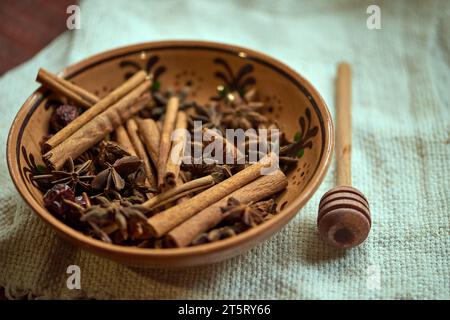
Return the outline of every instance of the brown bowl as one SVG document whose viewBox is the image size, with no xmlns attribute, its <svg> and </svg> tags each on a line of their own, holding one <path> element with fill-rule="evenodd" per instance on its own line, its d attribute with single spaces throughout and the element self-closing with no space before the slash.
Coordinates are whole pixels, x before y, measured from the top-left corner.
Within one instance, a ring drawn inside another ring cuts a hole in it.
<svg viewBox="0 0 450 320">
<path fill-rule="evenodd" d="M 296 168 L 288 175 L 288 189 L 277 199 L 280 213 L 268 221 L 237 236 L 216 242 L 193 247 L 168 249 L 146 249 L 109 244 L 89 237 L 71 228 L 53 216 L 43 205 L 42 194 L 32 183 L 30 176 L 42 162 L 40 154 L 40 141 L 47 131 L 51 112 L 46 106 L 52 97 L 47 90 L 40 88 L 31 95 L 20 109 L 11 127 L 7 144 L 7 160 L 10 173 L 18 191 L 33 210 L 61 236 L 76 245 L 102 256 L 127 264 L 146 266 L 178 267 L 207 264 L 223 260 L 244 252 L 280 230 L 312 196 L 323 179 L 329 166 L 333 148 L 333 125 L 327 106 L 315 88 L 305 79 L 286 65 L 264 54 L 241 47 L 209 42 L 189 41 L 165 41 L 138 44 L 101 53 L 63 69 L 61 75 L 82 87 L 101 97 L 123 82 L 128 75 L 140 68 L 153 72 L 162 86 L 175 88 L 190 83 L 193 89 L 191 95 L 200 102 L 205 101 L 217 94 L 217 85 L 228 85 L 237 90 L 256 85 L 261 98 L 273 106 L 271 117 L 276 119 L 290 139 L 299 129 L 299 118 L 312 128 L 317 127 L 311 135 L 303 135 L 305 148 Z"/>
</svg>

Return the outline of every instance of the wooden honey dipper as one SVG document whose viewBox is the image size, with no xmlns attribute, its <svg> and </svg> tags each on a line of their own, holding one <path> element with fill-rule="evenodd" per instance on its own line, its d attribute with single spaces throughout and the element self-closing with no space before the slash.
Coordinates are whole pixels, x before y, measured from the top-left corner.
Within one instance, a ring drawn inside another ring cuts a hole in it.
<svg viewBox="0 0 450 320">
<path fill-rule="evenodd" d="M 337 169 L 337 187 L 330 190 L 320 199 L 317 222 L 320 235 L 330 245 L 341 248 L 348 248 L 356 246 L 362 243 L 368 236 L 371 226 L 371 219 L 369 205 L 366 197 L 358 190 L 351 186 L 351 150 L 352 146 L 351 141 L 351 69 L 349 63 L 340 63 L 338 67 L 336 100 L 337 108 L 337 128 L 336 143 Z"/>
</svg>

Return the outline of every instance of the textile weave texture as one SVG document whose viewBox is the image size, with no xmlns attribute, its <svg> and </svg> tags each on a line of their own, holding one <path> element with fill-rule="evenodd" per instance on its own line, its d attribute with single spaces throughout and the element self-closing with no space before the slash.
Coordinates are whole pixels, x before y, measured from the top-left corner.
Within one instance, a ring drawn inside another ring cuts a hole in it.
<svg viewBox="0 0 450 320">
<path fill-rule="evenodd" d="M 335 164 L 331 167 L 323 183 L 313 198 L 283 230 L 247 253 L 219 264 L 178 270 L 133 268 L 112 262 L 83 251 L 63 241 L 27 207 L 11 182 L 4 155 L 0 160 L 0 281 L 11 298 L 29 295 L 37 297 L 64 298 L 211 299 L 450 299 L 450 239 L 449 235 L 450 167 L 450 3 L 446 1 L 251 1 L 91 1 L 81 1 L 81 29 L 65 32 L 31 60 L 0 77 L 0 141 L 5 150 L 8 131 L 15 114 L 27 97 L 38 85 L 34 80 L 40 66 L 56 73 L 65 66 L 102 51 L 139 42 L 168 39 L 200 39 L 235 44 L 262 51 L 285 62 L 307 78 L 316 86 L 334 114 L 334 81 L 337 63 L 343 60 L 350 61 L 353 71 L 353 182 L 370 200 L 373 222 L 371 234 L 363 246 L 345 251 L 330 248 L 319 239 L 316 227 L 317 206 L 321 195 L 335 184 Z M 70 290 L 66 288 L 67 267 L 74 264 L 81 267 L 81 290 Z M 368 5 L 376 3 L 381 9 L 381 30 L 369 30 L 366 25 Z"/>
</svg>

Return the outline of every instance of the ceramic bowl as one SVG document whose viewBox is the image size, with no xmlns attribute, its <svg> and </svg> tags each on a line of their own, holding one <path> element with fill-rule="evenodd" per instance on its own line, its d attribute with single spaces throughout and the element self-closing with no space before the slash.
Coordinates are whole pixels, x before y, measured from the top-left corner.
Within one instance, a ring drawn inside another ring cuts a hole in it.
<svg viewBox="0 0 450 320">
<path fill-rule="evenodd" d="M 47 102 L 53 98 L 49 92 L 42 87 L 30 95 L 19 111 L 11 127 L 7 144 L 7 160 L 10 173 L 18 191 L 31 208 L 62 237 L 75 245 L 99 255 L 127 264 L 145 266 L 180 267 L 213 263 L 241 254 L 277 232 L 296 215 L 299 210 L 311 197 L 322 181 L 330 164 L 333 147 L 333 125 L 327 106 L 317 91 L 306 79 L 284 64 L 262 53 L 240 47 L 210 42 L 188 41 L 165 41 L 138 44 L 101 53 L 63 69 L 59 74 L 100 97 L 104 96 L 137 70 L 142 69 L 152 72 L 162 88 L 177 88 L 188 84 L 192 86 L 191 97 L 203 103 L 217 94 L 217 87 L 221 85 L 237 90 L 245 90 L 253 86 L 257 87 L 261 99 L 273 106 L 270 116 L 276 120 L 291 139 L 299 129 L 300 118 L 313 133 L 301 135 L 305 148 L 296 168 L 288 175 L 288 187 L 278 198 L 279 213 L 272 219 L 237 236 L 209 244 L 192 247 L 168 249 L 146 249 L 108 244 L 89 237 L 71 228 L 53 216 L 43 205 L 42 194 L 33 184 L 30 177 L 42 162 L 40 151 L 40 141 L 47 131 L 51 112 Z"/>
</svg>

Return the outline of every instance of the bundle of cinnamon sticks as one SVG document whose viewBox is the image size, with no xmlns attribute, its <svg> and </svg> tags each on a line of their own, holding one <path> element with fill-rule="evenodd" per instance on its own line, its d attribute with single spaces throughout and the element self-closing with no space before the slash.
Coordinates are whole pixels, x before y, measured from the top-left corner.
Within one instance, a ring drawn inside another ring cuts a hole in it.
<svg viewBox="0 0 450 320">
<path fill-rule="evenodd" d="M 81 204 L 63 198 L 63 204 L 71 205 L 70 210 L 76 209 L 82 221 L 88 221 L 88 234 L 104 241 L 143 247 L 183 247 L 198 243 L 200 238 L 213 241 L 239 233 L 272 216 L 276 211 L 262 210 L 261 200 L 272 199 L 288 186 L 285 173 L 279 169 L 268 175 L 263 175 L 263 168 L 271 167 L 278 162 L 278 155 L 270 153 L 257 162 L 236 166 L 209 164 L 194 164 L 184 165 L 185 149 L 191 144 L 186 133 L 192 130 L 191 121 L 209 114 L 210 110 L 186 109 L 183 105 L 184 95 L 168 94 L 162 117 L 140 117 L 142 109 L 151 110 L 159 103 L 153 96 L 151 77 L 143 71 L 139 71 L 103 98 L 98 97 L 79 86 L 63 78 L 41 69 L 36 80 L 69 104 L 74 104 L 83 110 L 81 114 L 42 144 L 43 159 L 48 169 L 45 178 L 37 177 L 37 181 L 45 181 L 46 196 L 61 184 L 63 173 L 70 173 L 72 178 L 64 180 L 77 197 L 79 191 L 72 180 L 95 178 L 97 191 L 83 189 L 81 195 L 85 201 Z M 233 159 L 245 159 L 245 155 L 221 136 L 215 136 L 213 129 L 224 130 L 223 123 L 216 127 L 207 125 L 203 127 L 202 134 L 209 135 L 231 150 Z M 110 209 L 123 212 L 124 218 L 97 217 Z M 84 159 L 88 153 L 97 155 L 101 161 L 93 157 L 88 164 L 77 165 L 77 159 Z M 230 100 L 231 109 L 237 101 L 245 102 L 250 96 Z M 75 160 L 75 164 L 68 167 L 67 163 Z M 261 122 L 253 126 L 258 127 L 265 125 Z M 104 189 L 98 194 L 99 185 Z M 82 169 L 87 172 L 81 177 Z"/>
<path fill-rule="evenodd" d="M 73 160 L 98 143 L 127 120 L 146 106 L 150 101 L 150 95 L 146 93 L 150 87 L 151 83 L 147 78 L 145 72 L 140 71 L 123 84 L 102 99 L 91 97 L 93 102 L 85 112 L 53 136 L 43 144 L 43 148 L 46 152 L 43 156 L 45 163 L 50 167 L 56 169 L 60 169 L 70 156 Z M 81 100 L 88 102 L 82 97 L 86 96 L 85 91 L 65 80 L 56 76 L 46 77 L 41 75 L 49 73 L 41 70 L 38 76 L 37 80 L 60 94 L 76 101 Z"/>
</svg>

